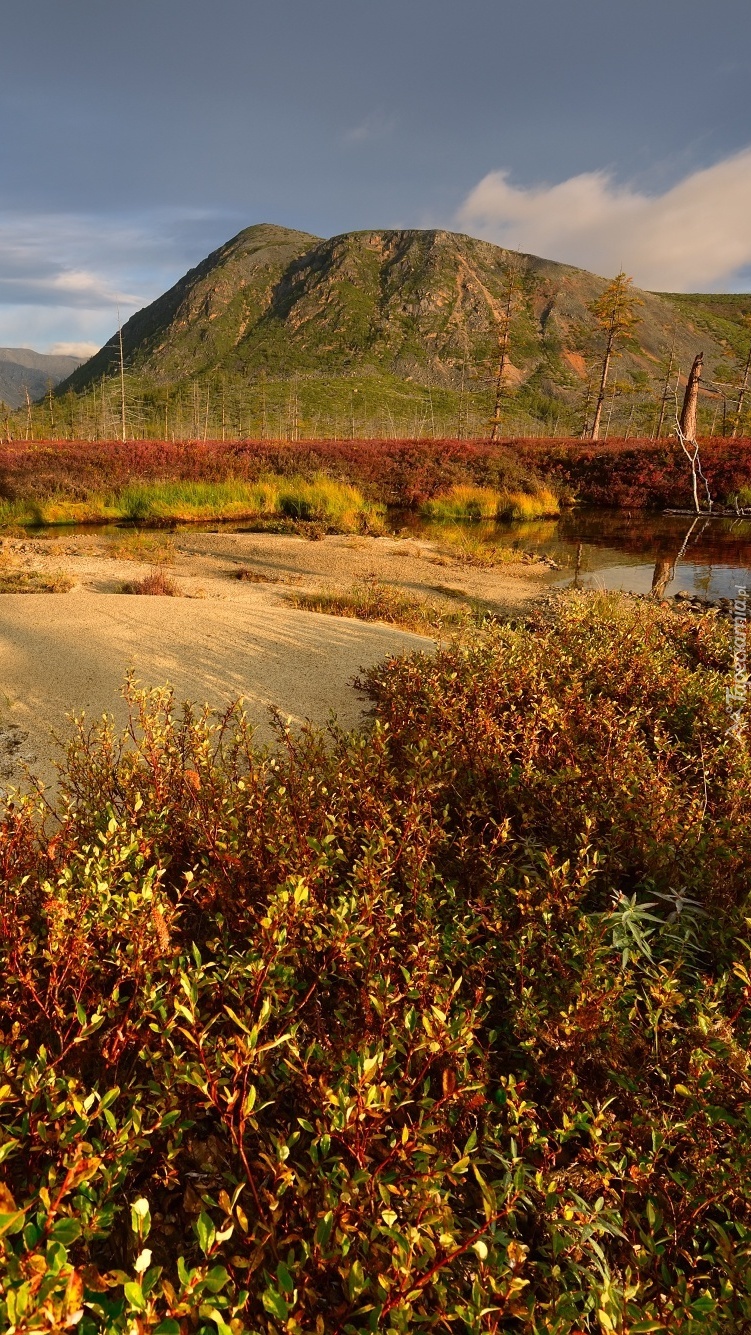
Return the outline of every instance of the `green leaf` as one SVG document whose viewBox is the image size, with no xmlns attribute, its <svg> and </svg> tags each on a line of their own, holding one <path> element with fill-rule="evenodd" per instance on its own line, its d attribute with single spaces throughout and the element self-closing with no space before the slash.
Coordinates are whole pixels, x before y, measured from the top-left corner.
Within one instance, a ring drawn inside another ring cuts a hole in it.
<svg viewBox="0 0 751 1335">
<path fill-rule="evenodd" d="M 334 1218 L 333 1212 L 329 1211 L 320 1219 L 316 1227 L 314 1235 L 314 1239 L 317 1244 L 325 1247 L 328 1243 L 332 1233 Z"/>
<path fill-rule="evenodd" d="M 46 1263 L 48 1271 L 54 1275 L 58 1274 L 62 1268 L 67 1262 L 67 1252 L 64 1246 L 60 1242 L 50 1241 L 47 1246 L 46 1251 Z"/>
<path fill-rule="evenodd" d="M 171 1318 L 167 1318 L 161 1322 L 158 1326 L 154 1328 L 152 1335 L 181 1335 L 181 1328 L 178 1322 Z"/>
<path fill-rule="evenodd" d="M 227 1324 L 219 1311 L 215 1308 L 208 1308 L 208 1314 L 217 1327 L 218 1335 L 233 1335 L 231 1327 Z"/>
<path fill-rule="evenodd" d="M 20 1232 L 24 1228 L 25 1216 L 24 1210 L 14 1211 L 15 1212 L 0 1213 L 0 1237 Z"/>
<path fill-rule="evenodd" d="M 477 1134 L 476 1130 L 473 1130 L 470 1135 L 464 1147 L 463 1153 L 463 1157 L 468 1156 L 477 1144 Z"/>
<path fill-rule="evenodd" d="M 131 1206 L 131 1228 L 133 1232 L 139 1239 L 144 1240 L 148 1237 L 151 1226 L 151 1220 L 149 1202 L 143 1197 L 136 1200 Z"/>
<path fill-rule="evenodd" d="M 284 1320 L 287 1318 L 290 1306 L 286 1301 L 281 1293 L 272 1288 L 267 1288 L 262 1295 L 262 1302 L 265 1309 L 272 1315 Z"/>
<path fill-rule="evenodd" d="M 54 1223 L 49 1234 L 50 1238 L 67 1246 L 76 1240 L 81 1235 L 81 1225 L 77 1220 L 70 1218 L 61 1218 Z"/>
<path fill-rule="evenodd" d="M 146 1308 L 146 1300 L 140 1284 L 133 1282 L 128 1282 L 123 1286 L 123 1290 L 125 1297 L 132 1307 L 139 1311 L 144 1311 Z"/>
<path fill-rule="evenodd" d="M 221 1266 L 214 1266 L 208 1273 L 204 1282 L 209 1291 L 213 1293 L 218 1293 L 227 1283 L 230 1277 L 225 1267 Z"/>
<path fill-rule="evenodd" d="M 206 1211 L 202 1211 L 194 1225 L 194 1229 L 201 1249 L 207 1256 L 215 1240 L 216 1233 L 214 1224 L 211 1218 Z"/>
<path fill-rule="evenodd" d="M 294 1292 L 294 1282 L 287 1267 L 284 1263 L 280 1262 L 277 1267 L 277 1281 L 283 1293 L 290 1294 Z"/>
<path fill-rule="evenodd" d="M 348 1277 L 347 1282 L 348 1292 L 350 1299 L 356 1298 L 366 1287 L 368 1281 L 364 1274 L 360 1260 L 355 1260 L 352 1265 Z"/>
</svg>

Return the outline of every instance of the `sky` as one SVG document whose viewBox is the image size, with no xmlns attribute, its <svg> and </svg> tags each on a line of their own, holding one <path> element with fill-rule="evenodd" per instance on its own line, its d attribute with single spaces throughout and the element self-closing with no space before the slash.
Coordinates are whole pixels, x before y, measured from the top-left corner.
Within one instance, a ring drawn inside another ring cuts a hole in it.
<svg viewBox="0 0 751 1335">
<path fill-rule="evenodd" d="M 691 291 L 751 291 L 751 7 L 743 0 L 487 0 L 127 0 L 2 0 L 0 73 L 0 345 L 83 353 L 101 345 L 124 320 L 243 227 L 268 221 L 327 236 L 358 228 L 445 227 L 610 275 L 623 268 L 645 288 Z"/>
</svg>

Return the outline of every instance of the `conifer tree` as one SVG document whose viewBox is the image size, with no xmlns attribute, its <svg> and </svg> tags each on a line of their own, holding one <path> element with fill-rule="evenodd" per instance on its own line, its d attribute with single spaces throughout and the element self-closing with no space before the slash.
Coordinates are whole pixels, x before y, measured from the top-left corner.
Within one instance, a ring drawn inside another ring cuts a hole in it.
<svg viewBox="0 0 751 1335">
<path fill-rule="evenodd" d="M 590 305 L 589 309 L 605 339 L 599 389 L 590 435 L 593 440 L 598 440 L 610 368 L 614 356 L 633 330 L 638 318 L 636 312 L 641 303 L 632 290 L 632 280 L 622 270 L 604 290 L 599 298 Z"/>
</svg>

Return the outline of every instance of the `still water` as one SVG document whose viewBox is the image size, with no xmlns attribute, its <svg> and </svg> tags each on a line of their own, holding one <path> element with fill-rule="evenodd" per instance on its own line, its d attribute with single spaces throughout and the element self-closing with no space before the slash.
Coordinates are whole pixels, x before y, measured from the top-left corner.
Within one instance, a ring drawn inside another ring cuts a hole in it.
<svg viewBox="0 0 751 1335">
<path fill-rule="evenodd" d="M 551 585 L 625 590 L 645 594 L 658 582 L 660 592 L 668 596 L 683 591 L 709 599 L 734 598 L 738 584 L 751 587 L 751 519 L 721 518 L 713 519 L 670 516 L 659 513 L 575 507 L 556 519 L 525 522 L 432 523 L 401 512 L 392 512 L 393 529 L 439 540 L 450 529 L 463 531 L 484 541 L 552 557 L 562 569 L 551 576 Z M 70 526 L 57 532 L 95 532 L 102 537 L 122 538 L 124 528 L 150 532 L 150 524 L 134 525 Z M 189 529 L 253 531 L 246 525 L 198 523 Z"/>
<path fill-rule="evenodd" d="M 582 508 L 565 512 L 558 519 L 524 523 L 474 524 L 471 531 L 492 542 L 550 556 L 563 568 L 551 578 L 554 585 L 567 586 L 577 582 L 581 587 L 624 590 L 645 594 L 659 581 L 659 590 L 668 597 L 682 590 L 712 600 L 735 597 L 737 584 L 751 586 L 751 519 L 715 519 L 669 516 L 657 513 Z M 438 525 L 423 525 L 422 532 L 437 534 Z"/>
</svg>

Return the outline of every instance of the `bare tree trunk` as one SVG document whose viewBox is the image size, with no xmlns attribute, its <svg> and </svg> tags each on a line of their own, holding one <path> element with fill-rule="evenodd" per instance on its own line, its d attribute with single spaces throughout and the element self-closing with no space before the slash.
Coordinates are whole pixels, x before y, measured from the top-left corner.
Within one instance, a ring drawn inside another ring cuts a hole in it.
<svg viewBox="0 0 751 1335">
<path fill-rule="evenodd" d="M 663 599 L 667 588 L 674 578 L 675 574 L 674 563 L 670 558 L 658 557 L 656 561 L 652 579 L 651 596 L 658 600 Z"/>
<path fill-rule="evenodd" d="M 739 393 L 732 434 L 732 438 L 736 438 L 739 430 L 749 379 L 751 372 L 751 347 L 750 347 L 745 366 L 743 378 Z"/>
<path fill-rule="evenodd" d="M 124 367 L 123 346 L 119 307 L 118 308 L 118 327 L 119 349 L 120 372 L 121 394 L 121 438 L 124 443 L 126 440 L 126 409 Z"/>
<path fill-rule="evenodd" d="M 695 357 L 687 382 L 680 420 L 681 433 L 687 442 L 696 443 L 697 411 L 700 383 L 703 367 L 703 351 Z"/>
<path fill-rule="evenodd" d="M 500 431 L 504 382 L 508 361 L 512 310 L 518 284 L 518 274 L 516 269 L 512 267 L 509 279 L 506 307 L 501 323 L 499 334 L 499 359 L 497 372 L 494 411 L 490 437 L 491 442 L 497 440 Z"/>
<path fill-rule="evenodd" d="M 654 435 L 654 440 L 659 440 L 663 426 L 669 392 L 670 380 L 672 373 L 674 361 L 674 347 L 671 347 L 668 367 L 665 379 L 658 420 L 656 429 Z"/>
<path fill-rule="evenodd" d="M 592 393 L 592 380 L 593 372 L 590 371 L 587 384 L 587 390 L 583 413 L 583 418 L 581 434 L 582 439 L 588 438 L 590 434 L 589 423 L 588 419 Z"/>
<path fill-rule="evenodd" d="M 702 470 L 698 444 L 696 440 L 698 400 L 703 363 L 703 353 L 699 353 L 695 358 L 687 382 L 680 419 L 676 418 L 676 427 L 679 440 L 691 466 L 694 507 L 697 516 L 701 511 L 698 492 L 698 481 L 701 476 L 706 492 L 709 510 L 712 510 L 712 499 L 707 482 Z"/>
<path fill-rule="evenodd" d="M 595 440 L 599 439 L 599 434 L 609 371 L 612 354 L 612 333 L 608 341 L 603 364 L 600 383 L 591 433 L 591 439 Z"/>
</svg>

